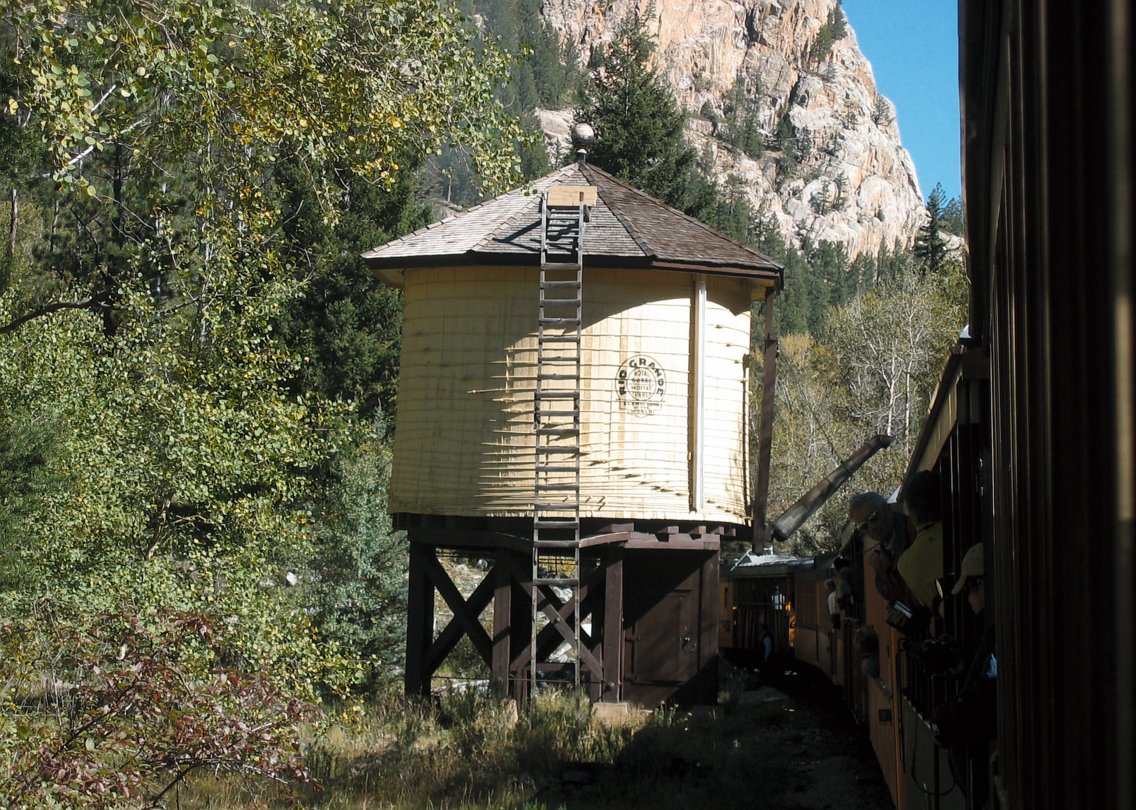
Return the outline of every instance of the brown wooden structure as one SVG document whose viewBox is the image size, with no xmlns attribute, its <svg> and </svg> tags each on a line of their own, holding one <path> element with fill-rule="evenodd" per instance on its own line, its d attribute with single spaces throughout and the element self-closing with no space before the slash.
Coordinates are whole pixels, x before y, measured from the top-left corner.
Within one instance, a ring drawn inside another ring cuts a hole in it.
<svg viewBox="0 0 1136 810">
<path fill-rule="evenodd" d="M 379 276 L 404 290 L 403 350 L 390 503 L 397 527 L 407 530 L 411 559 L 406 687 L 409 693 L 429 693 L 433 676 L 462 637 L 468 637 L 500 690 L 523 699 L 541 678 L 555 678 L 559 648 L 568 646 L 575 677 L 595 701 L 711 703 L 716 697 L 718 547 L 722 538 L 749 536 L 755 498 L 748 447 L 750 312 L 755 301 L 769 311 L 782 279 L 780 266 L 582 161 L 517 190 L 365 254 Z M 462 595 L 442 565 L 447 556 L 489 560 L 491 568 L 473 592 Z M 455 617 L 444 628 L 434 628 L 439 596 Z M 559 249 L 549 236 L 554 226 L 582 249 Z M 564 462 L 542 463 L 542 453 L 567 451 Z M 572 530 L 564 539 L 543 539 L 559 525 Z M 544 569 L 560 551 L 566 570 Z M 551 442 L 568 436 L 570 448 Z"/>
<path fill-rule="evenodd" d="M 592 701 L 629 702 L 650 708 L 666 701 L 689 704 L 714 702 L 717 692 L 717 660 L 716 603 L 719 535 L 699 526 L 686 533 L 675 527 L 660 527 L 653 533 L 638 531 L 631 524 L 588 528 L 582 547 L 582 581 L 578 592 L 580 621 L 586 625 L 582 655 L 583 683 Z M 406 687 L 411 694 L 430 694 L 432 676 L 463 636 L 468 636 L 499 690 L 523 701 L 528 693 L 530 659 L 531 546 L 525 521 L 442 521 L 403 517 L 399 524 L 408 530 L 410 550 L 410 585 Z M 568 642 L 566 617 L 573 606 L 553 588 L 544 588 L 540 600 L 547 621 L 538 634 L 539 658 L 547 661 L 558 647 Z M 490 567 L 470 595 L 461 594 L 441 562 L 448 557 L 489 560 Z M 436 602 L 440 596 L 454 617 L 435 633 Z"/>
</svg>

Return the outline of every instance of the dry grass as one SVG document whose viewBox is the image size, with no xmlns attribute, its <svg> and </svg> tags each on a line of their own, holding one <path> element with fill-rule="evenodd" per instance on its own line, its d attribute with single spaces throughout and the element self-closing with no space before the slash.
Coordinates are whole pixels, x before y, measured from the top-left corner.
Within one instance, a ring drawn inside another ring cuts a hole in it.
<svg viewBox="0 0 1136 810">
<path fill-rule="evenodd" d="M 294 806 L 332 810 L 375 810 L 382 808 L 565 810 L 588 808 L 648 807 L 657 810 L 714 804 L 719 807 L 749 807 L 755 775 L 755 736 L 781 724 L 781 706 L 735 707 L 729 689 L 713 718 L 670 711 L 631 714 L 620 724 L 601 724 L 573 695 L 548 691 L 538 695 L 531 709 L 517 717 L 511 704 L 470 691 L 455 693 L 430 704 L 391 695 L 365 706 L 351 706 L 317 729 L 313 727 L 306 748 L 309 771 L 321 787 L 306 786 L 288 793 L 227 778 L 197 776 L 181 790 L 176 807 L 245 810 Z"/>
</svg>

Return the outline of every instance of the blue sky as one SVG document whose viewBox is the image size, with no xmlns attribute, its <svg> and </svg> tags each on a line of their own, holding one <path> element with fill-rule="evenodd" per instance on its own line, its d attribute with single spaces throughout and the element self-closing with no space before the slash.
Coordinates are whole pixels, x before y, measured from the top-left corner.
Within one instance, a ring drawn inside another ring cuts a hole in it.
<svg viewBox="0 0 1136 810">
<path fill-rule="evenodd" d="M 872 66 L 878 90 L 895 104 L 902 143 L 914 160 L 922 194 L 926 198 L 937 183 L 941 183 L 948 198 L 959 197 L 961 189 L 958 78 L 957 2 L 953 0 L 843 0 L 842 6 L 864 54 Z"/>
</svg>

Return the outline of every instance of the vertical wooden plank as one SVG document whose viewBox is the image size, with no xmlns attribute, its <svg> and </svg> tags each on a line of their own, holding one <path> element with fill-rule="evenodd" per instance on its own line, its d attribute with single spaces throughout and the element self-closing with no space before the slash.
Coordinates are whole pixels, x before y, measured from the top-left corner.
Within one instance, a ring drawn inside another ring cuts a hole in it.
<svg viewBox="0 0 1136 810">
<path fill-rule="evenodd" d="M 511 554 L 506 548 L 500 546 L 496 549 L 494 575 L 495 590 L 494 597 L 493 628 L 491 675 L 493 691 L 497 694 L 504 695 L 508 693 L 511 656 L 512 622 L 512 592 L 513 570 Z"/>
<path fill-rule="evenodd" d="M 603 618 L 603 650 L 604 684 L 602 698 L 603 702 L 618 702 L 622 700 L 623 690 L 623 585 L 624 551 L 618 548 L 611 550 L 606 559 L 604 583 Z"/>
<path fill-rule="evenodd" d="M 718 592 L 719 580 L 718 553 L 706 554 L 702 563 L 700 588 L 701 592 L 699 617 L 698 654 L 699 682 L 697 700 L 710 704 L 716 703 L 718 688 L 718 673 L 717 658 L 719 650 L 718 641 Z"/>
<path fill-rule="evenodd" d="M 426 572 L 426 557 L 433 554 L 433 548 L 411 541 L 410 550 L 408 592 L 407 647 L 404 681 L 406 695 L 428 695 L 430 691 L 429 675 L 424 672 L 424 659 L 431 642 L 434 616 L 434 590 Z"/>
</svg>

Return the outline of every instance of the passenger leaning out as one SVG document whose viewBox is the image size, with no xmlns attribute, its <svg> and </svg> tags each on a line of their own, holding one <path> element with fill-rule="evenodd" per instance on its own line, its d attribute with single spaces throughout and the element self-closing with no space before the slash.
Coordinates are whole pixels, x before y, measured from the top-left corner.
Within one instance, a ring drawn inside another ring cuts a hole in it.
<svg viewBox="0 0 1136 810">
<path fill-rule="evenodd" d="M 887 622 L 907 635 L 921 635 L 926 632 L 930 618 L 930 607 L 921 604 L 904 581 L 897 568 L 898 559 L 909 547 L 908 521 L 904 512 L 877 492 L 864 492 L 852 497 L 849 507 L 849 519 L 871 545 L 866 556 L 867 564 L 874 571 L 876 589 L 888 603 Z"/>
<path fill-rule="evenodd" d="M 930 609 L 933 619 L 941 617 L 941 599 L 936 582 L 943 576 L 943 528 L 940 516 L 940 477 L 932 471 L 921 471 L 914 474 L 903 487 L 901 501 L 916 533 L 908 547 L 898 558 L 896 570 L 919 604 Z"/>
</svg>

